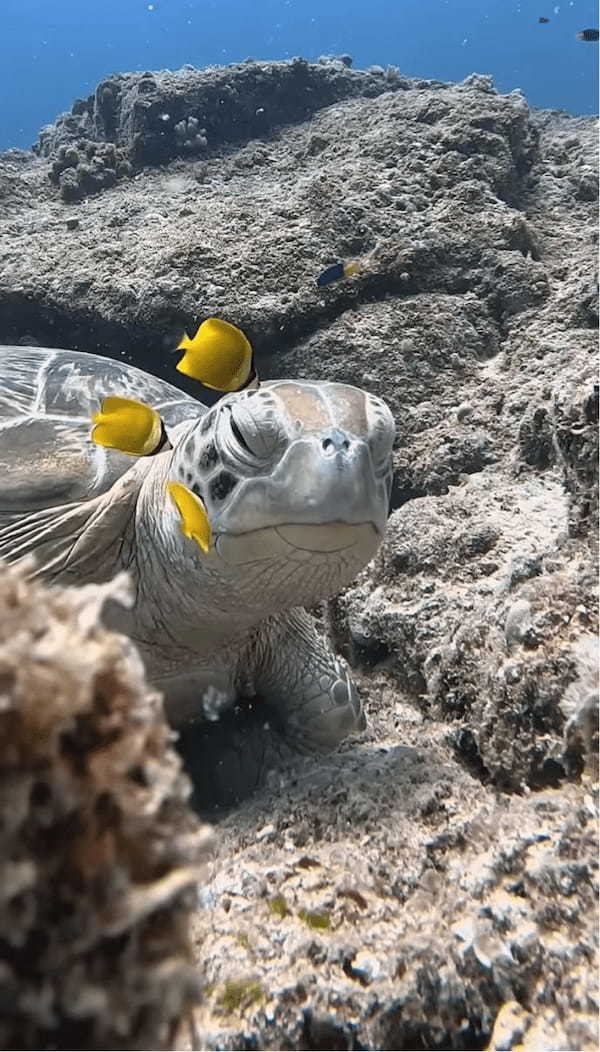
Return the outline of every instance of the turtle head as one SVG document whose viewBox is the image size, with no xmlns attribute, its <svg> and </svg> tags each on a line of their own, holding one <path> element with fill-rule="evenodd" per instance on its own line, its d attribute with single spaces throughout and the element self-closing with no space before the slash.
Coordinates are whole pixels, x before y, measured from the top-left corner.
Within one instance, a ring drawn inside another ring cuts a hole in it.
<svg viewBox="0 0 600 1052">
<path fill-rule="evenodd" d="M 196 550 L 213 578 L 220 571 L 229 588 L 238 581 L 240 600 L 273 610 L 313 603 L 342 589 L 374 555 L 385 532 L 392 478 L 391 454 L 395 428 L 391 412 L 382 400 L 350 385 L 286 380 L 266 383 L 256 390 L 224 396 L 177 445 L 171 463 L 169 479 L 187 486 L 204 504 L 213 535 L 208 555 Z"/>
</svg>

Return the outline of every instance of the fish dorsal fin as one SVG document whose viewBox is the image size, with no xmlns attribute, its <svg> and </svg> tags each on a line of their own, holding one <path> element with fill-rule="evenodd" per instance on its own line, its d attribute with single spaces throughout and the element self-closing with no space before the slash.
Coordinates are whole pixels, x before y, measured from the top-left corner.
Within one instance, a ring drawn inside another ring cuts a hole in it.
<svg viewBox="0 0 600 1052">
<path fill-rule="evenodd" d="M 61 505 L 19 516 L 15 521 L 0 528 L 0 557 L 13 564 L 32 554 L 35 560 L 34 574 L 56 582 L 69 583 L 72 574 L 79 583 L 105 580 L 127 564 L 126 544 L 133 541 L 133 524 L 140 479 L 134 474 L 128 473 L 116 481 L 109 490 L 90 500 Z"/>
</svg>

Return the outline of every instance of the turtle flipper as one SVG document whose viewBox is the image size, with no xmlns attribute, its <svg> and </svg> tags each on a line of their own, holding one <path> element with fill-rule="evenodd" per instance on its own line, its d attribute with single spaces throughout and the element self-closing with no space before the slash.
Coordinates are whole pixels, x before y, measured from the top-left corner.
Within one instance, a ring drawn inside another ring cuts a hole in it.
<svg viewBox="0 0 600 1052">
<path fill-rule="evenodd" d="M 132 480 L 127 476 L 118 480 L 109 491 L 90 500 L 52 507 L 26 514 L 0 528 L 0 557 L 12 564 L 28 556 L 34 556 L 36 564 L 35 574 L 54 581 L 68 582 L 72 574 L 78 583 L 105 581 L 119 569 L 126 568 L 125 549 L 135 508 L 135 495 L 132 491 Z"/>
<path fill-rule="evenodd" d="M 353 683 L 346 663 L 334 654 L 317 631 L 311 617 L 303 610 L 292 610 L 273 619 L 261 638 L 266 640 L 266 652 L 261 655 L 255 685 L 257 692 L 273 710 L 285 741 L 302 753 L 331 751 L 351 733 L 365 729 L 366 721 L 358 693 Z"/>
<path fill-rule="evenodd" d="M 365 729 L 366 722 L 358 694 L 344 662 L 336 657 L 316 631 L 311 618 L 304 611 L 296 610 L 273 618 L 268 624 L 263 623 L 255 645 L 247 656 L 250 663 L 258 662 L 253 678 L 256 698 L 222 714 L 216 722 L 194 724 L 180 730 L 179 747 L 194 785 L 194 805 L 202 812 L 235 806 L 267 782 L 272 775 L 279 776 L 293 765 L 300 754 L 328 752 L 335 748 L 348 734 Z"/>
</svg>

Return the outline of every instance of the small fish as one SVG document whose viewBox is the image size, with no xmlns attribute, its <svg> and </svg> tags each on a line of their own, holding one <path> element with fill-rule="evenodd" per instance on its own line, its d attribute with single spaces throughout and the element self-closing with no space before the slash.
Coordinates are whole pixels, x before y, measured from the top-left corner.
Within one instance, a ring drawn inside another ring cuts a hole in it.
<svg viewBox="0 0 600 1052">
<path fill-rule="evenodd" d="M 585 29 L 576 34 L 576 38 L 581 41 L 593 42 L 599 40 L 600 33 L 598 29 Z"/>
<path fill-rule="evenodd" d="M 252 387 L 258 387 L 258 379 L 254 363 L 254 356 L 252 346 L 243 332 L 235 326 L 218 318 L 208 318 L 200 326 L 192 339 L 185 333 L 176 349 L 186 351 L 176 366 L 177 370 L 197 380 L 205 386 L 211 389 L 224 392 L 233 392 Z"/>
<path fill-rule="evenodd" d="M 195 540 L 204 553 L 209 552 L 212 536 L 212 531 L 205 507 L 201 499 L 182 483 L 174 482 L 168 482 L 167 490 L 179 513 L 181 520 L 181 528 L 185 537 Z"/>
<path fill-rule="evenodd" d="M 542 16 L 538 18 L 538 22 L 541 24 L 546 24 L 550 22 L 550 18 Z"/>
<path fill-rule="evenodd" d="M 117 450 L 131 456 L 152 456 L 165 449 L 171 448 L 163 422 L 158 412 L 141 402 L 117 396 L 109 396 L 102 400 L 100 410 L 92 415 L 93 428 L 91 434 L 92 441 L 99 445 Z"/>
<path fill-rule="evenodd" d="M 354 260 L 346 263 L 339 262 L 328 267 L 317 277 L 316 282 L 317 286 L 322 287 L 328 285 L 344 278 L 347 278 L 357 273 L 363 268 L 360 260 Z"/>
</svg>

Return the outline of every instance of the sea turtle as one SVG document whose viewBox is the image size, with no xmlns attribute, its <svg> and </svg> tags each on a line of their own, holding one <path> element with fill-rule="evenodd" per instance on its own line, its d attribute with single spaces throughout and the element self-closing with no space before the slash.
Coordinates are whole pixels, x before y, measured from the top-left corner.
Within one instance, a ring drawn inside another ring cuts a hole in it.
<svg viewBox="0 0 600 1052">
<path fill-rule="evenodd" d="M 306 609 L 346 586 L 374 555 L 385 531 L 392 477 L 393 418 L 384 401 L 355 387 L 337 383 L 279 380 L 223 397 L 210 408 L 166 382 L 129 365 L 88 353 L 33 347 L 0 347 L 0 556 L 12 563 L 33 552 L 42 578 L 60 584 L 107 581 L 123 568 L 131 575 L 135 597 L 132 609 L 111 609 L 109 621 L 136 641 L 151 682 L 163 692 L 171 723 L 181 725 L 205 712 L 207 699 L 230 705 L 238 696 L 256 696 L 260 718 L 237 739 L 239 769 L 226 775 L 221 796 L 242 795 L 261 780 L 273 757 L 286 756 L 286 750 L 328 750 L 365 723 L 361 704 L 346 665 L 319 635 Z M 138 460 L 90 442 L 90 416 L 106 394 L 145 400 L 160 412 L 173 448 Z M 203 497 L 214 537 L 208 554 L 183 535 L 177 512 L 165 493 L 168 480 L 181 482 Z M 223 723 L 230 744 L 237 732 L 232 721 Z"/>
</svg>

